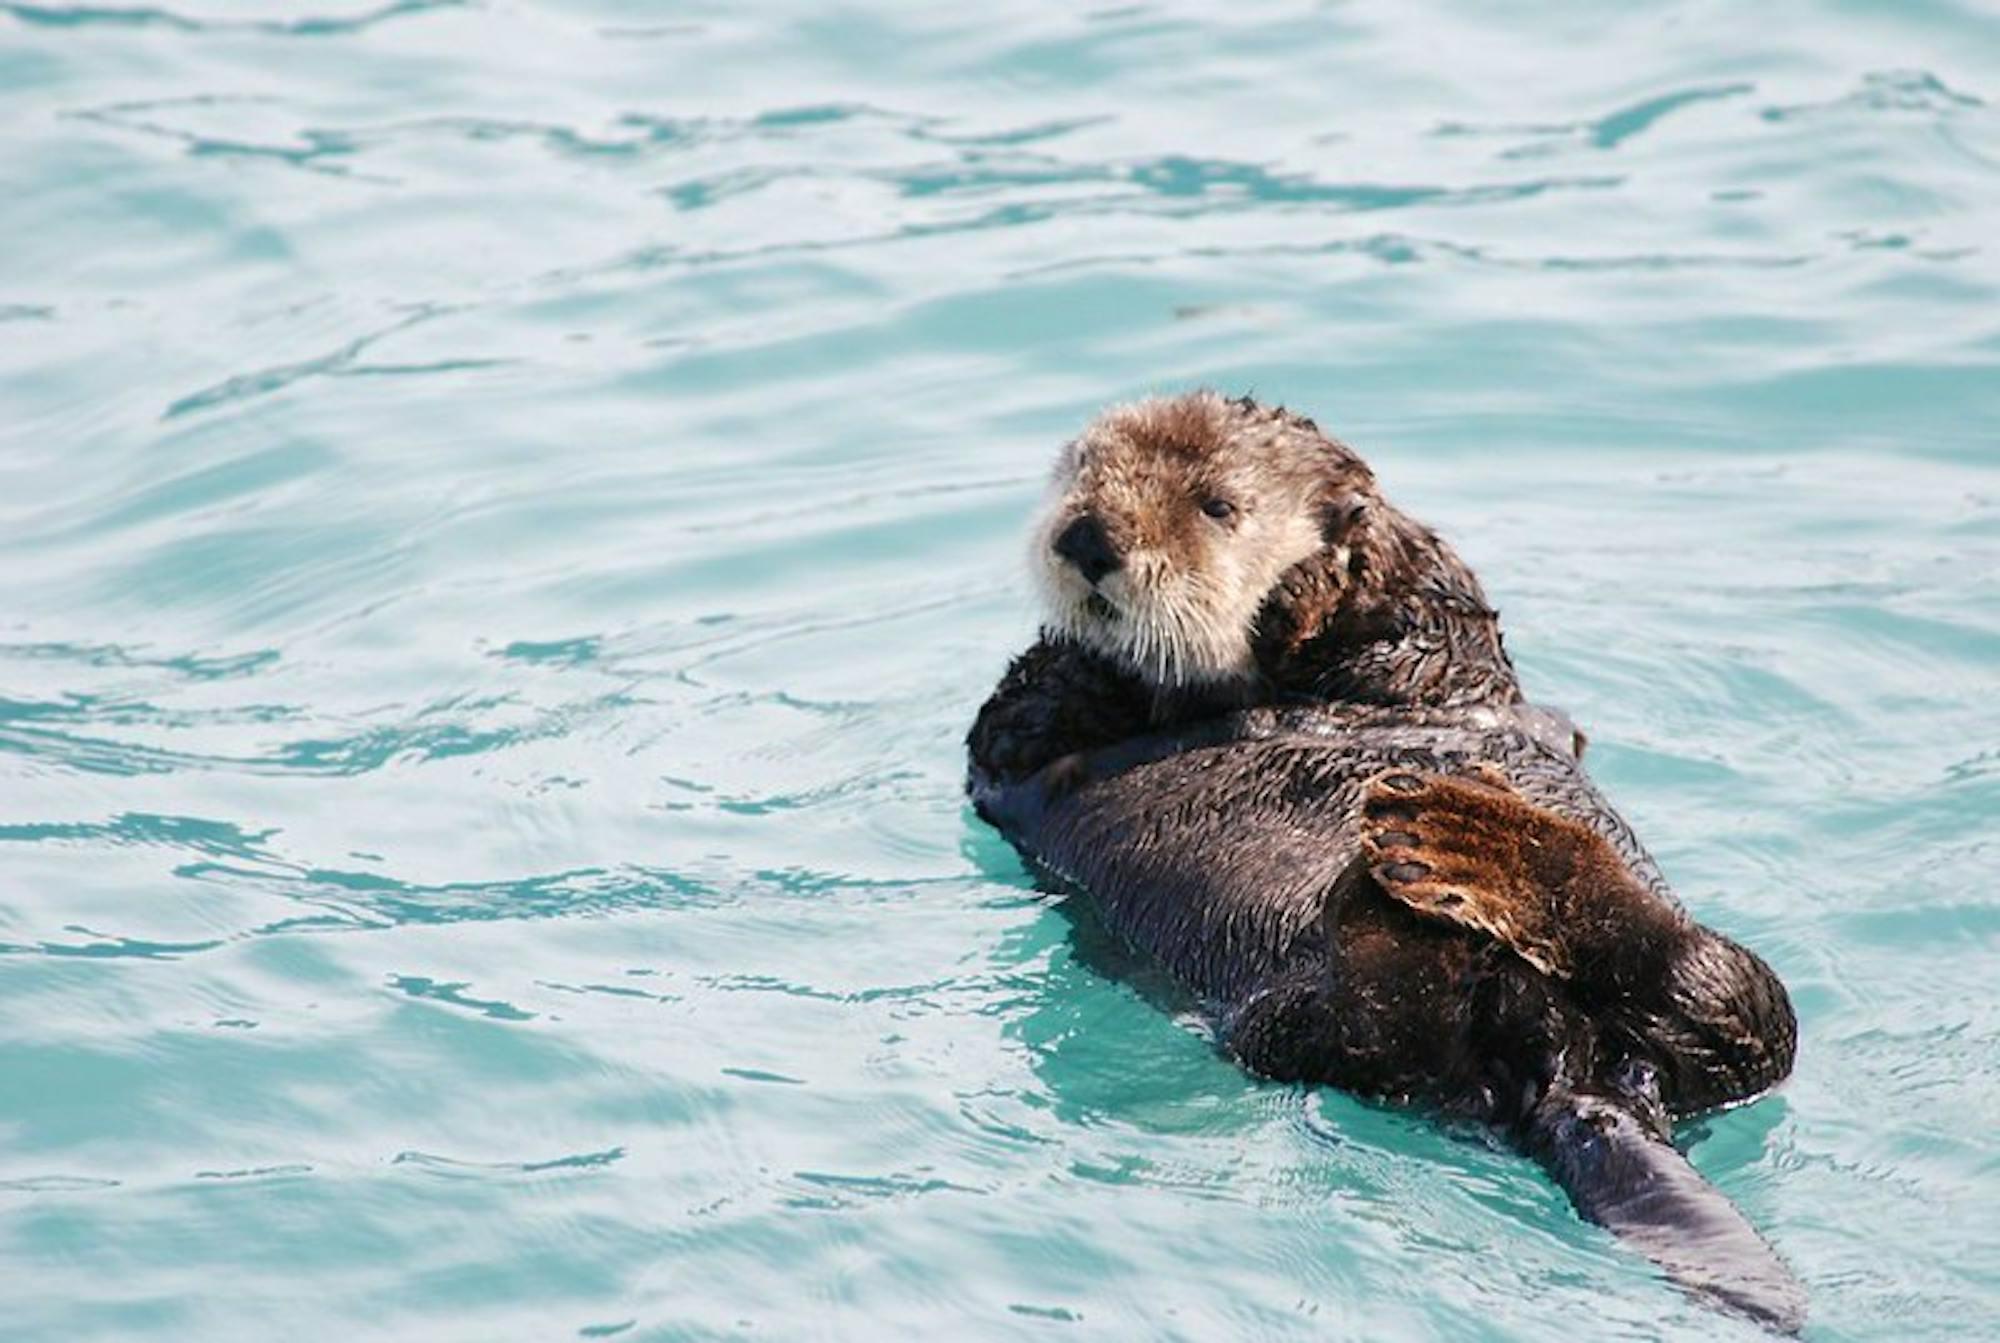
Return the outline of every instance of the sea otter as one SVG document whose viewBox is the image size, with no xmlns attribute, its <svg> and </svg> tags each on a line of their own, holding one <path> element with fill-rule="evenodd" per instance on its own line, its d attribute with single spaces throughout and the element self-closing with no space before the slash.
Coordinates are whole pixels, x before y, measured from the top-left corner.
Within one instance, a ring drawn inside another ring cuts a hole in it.
<svg viewBox="0 0 2000 1343">
<path fill-rule="evenodd" d="M 1207 1006 L 1224 1047 L 1253 1073 L 1432 1107 L 1494 1126 L 1550 1170 L 1581 1212 L 1634 1244 L 1690 1290 L 1784 1330 L 1803 1324 L 1804 1290 L 1748 1222 L 1672 1147 L 1669 1120 L 1759 1094 L 1789 1073 L 1797 1027 L 1785 988 L 1761 958 L 1686 916 L 1645 850 L 1582 769 L 1583 738 L 1563 715 L 1526 701 L 1479 583 L 1443 540 L 1386 502 L 1366 464 L 1306 417 L 1205 392 L 1113 408 L 1063 450 L 1030 552 L 1045 610 L 1044 635 L 1008 669 L 969 733 L 969 790 L 977 807 L 1039 871 L 1088 895 L 1112 930 L 1155 959 Z"/>
</svg>

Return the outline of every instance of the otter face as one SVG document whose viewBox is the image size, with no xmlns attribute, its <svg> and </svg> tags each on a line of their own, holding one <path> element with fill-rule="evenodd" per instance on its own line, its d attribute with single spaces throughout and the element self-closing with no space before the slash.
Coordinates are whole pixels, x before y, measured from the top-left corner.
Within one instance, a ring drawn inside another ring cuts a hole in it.
<svg viewBox="0 0 2000 1343">
<path fill-rule="evenodd" d="M 1264 602 L 1285 572 L 1329 544 L 1329 525 L 1349 519 L 1357 494 L 1373 485 L 1364 465 L 1305 421 L 1252 404 L 1202 392 L 1113 408 L 1086 429 L 1060 456 L 1047 502 L 1033 533 L 1031 558 L 1050 631 L 1101 652 L 1159 688 L 1245 680 L 1256 673 L 1251 641 Z"/>
</svg>

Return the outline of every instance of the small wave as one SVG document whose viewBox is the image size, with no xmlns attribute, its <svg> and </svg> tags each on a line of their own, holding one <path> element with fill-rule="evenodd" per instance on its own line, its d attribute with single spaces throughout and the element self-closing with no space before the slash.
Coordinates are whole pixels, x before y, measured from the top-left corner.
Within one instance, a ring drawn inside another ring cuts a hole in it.
<svg viewBox="0 0 2000 1343">
<path fill-rule="evenodd" d="M 1986 107 L 1982 99 L 1953 89 L 1935 75 L 1919 70 L 1894 70 L 1867 73 L 1856 90 L 1831 100 L 1768 107 L 1761 114 L 1766 121 L 1779 122 L 1856 113 L 1873 114 L 1919 113 L 1949 115 Z"/>
<path fill-rule="evenodd" d="M 34 27 L 71 28 L 91 26 L 148 27 L 191 33 L 249 32 L 283 36 L 321 37 L 359 33 L 392 20 L 433 11 L 468 8 L 474 0 L 402 0 L 350 15 L 317 15 L 289 19 L 247 20 L 195 16 L 156 6 L 51 6 L 7 0 L 0 4 L 0 11 Z"/>
</svg>

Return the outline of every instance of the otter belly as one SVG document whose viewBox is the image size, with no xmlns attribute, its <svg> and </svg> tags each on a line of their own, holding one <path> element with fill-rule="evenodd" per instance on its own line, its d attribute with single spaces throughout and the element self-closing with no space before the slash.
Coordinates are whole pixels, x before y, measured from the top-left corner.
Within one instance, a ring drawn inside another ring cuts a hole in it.
<svg viewBox="0 0 2000 1343">
<path fill-rule="evenodd" d="M 1260 709 L 1062 761 L 1020 783 L 973 775 L 974 801 L 1034 865 L 1087 894 L 1111 929 L 1208 1001 L 1231 1051 L 1249 1069 L 1274 1079 L 1329 1083 L 1370 1096 L 1421 1102 L 1497 1125 L 1558 1179 L 1580 1212 L 1627 1240 L 1691 1292 L 1789 1331 L 1804 1319 L 1804 1291 L 1752 1227 L 1671 1146 L 1668 1115 L 1754 1095 L 1790 1070 L 1797 1024 L 1777 976 L 1752 953 L 1686 918 L 1641 845 L 1581 770 L 1564 720 L 1522 706 L 1462 710 Z"/>
<path fill-rule="evenodd" d="M 1013 785 L 974 779 L 974 798 L 981 810 L 1037 867 L 1087 892 L 1113 931 L 1156 960 L 1191 990 L 1227 1009 L 1317 948 L 1327 897 L 1360 856 L 1362 792 L 1369 778 L 1392 768 L 1456 774 L 1480 765 L 1499 768 L 1529 800 L 1569 815 L 1604 834 L 1648 887 L 1670 899 L 1649 856 L 1532 708 L 1408 711 L 1318 709 L 1249 712 L 1095 753 L 1058 781 L 1041 776 Z"/>
</svg>

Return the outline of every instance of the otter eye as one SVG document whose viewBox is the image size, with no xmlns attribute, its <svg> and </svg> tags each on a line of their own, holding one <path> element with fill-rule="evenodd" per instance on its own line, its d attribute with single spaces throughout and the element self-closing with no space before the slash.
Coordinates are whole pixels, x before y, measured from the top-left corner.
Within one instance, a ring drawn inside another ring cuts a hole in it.
<svg viewBox="0 0 2000 1343">
<path fill-rule="evenodd" d="M 1203 502 L 1201 509 L 1204 514 L 1213 519 L 1226 520 L 1236 512 L 1235 507 L 1230 501 L 1217 497 L 1211 497 Z"/>
</svg>

